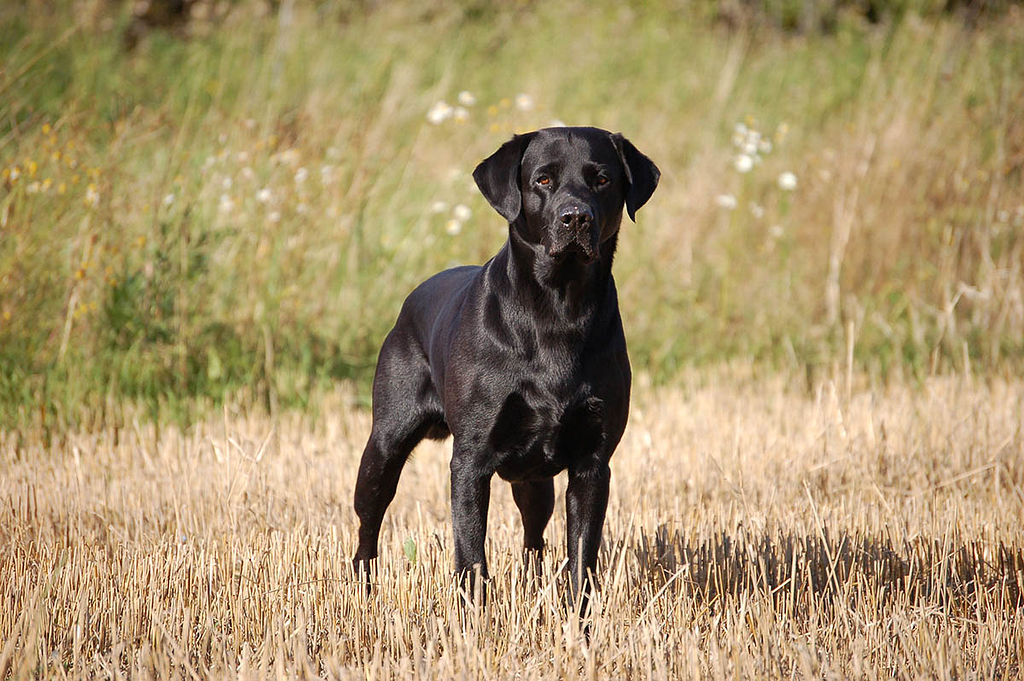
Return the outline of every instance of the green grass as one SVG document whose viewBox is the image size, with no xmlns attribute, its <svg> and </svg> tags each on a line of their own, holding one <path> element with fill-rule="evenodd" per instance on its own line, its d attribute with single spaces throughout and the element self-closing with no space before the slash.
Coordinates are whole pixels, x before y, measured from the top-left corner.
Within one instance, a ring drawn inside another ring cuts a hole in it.
<svg viewBox="0 0 1024 681">
<path fill-rule="evenodd" d="M 499 10 L 480 4 L 392 4 L 368 13 L 342 3 L 298 4 L 293 13 L 259 17 L 246 2 L 213 24 L 195 24 L 191 39 L 154 30 L 131 52 L 121 45 L 129 8 L 95 18 L 57 1 L 52 13 L 0 10 L 0 167 L 0 422 L 14 428 L 118 421 L 123 402 L 142 402 L 154 418 L 188 419 L 199 405 L 230 399 L 307 407 L 310 394 L 339 379 L 357 379 L 365 396 L 375 355 L 407 291 L 439 268 L 487 260 L 506 236 L 500 219 L 469 184 L 472 167 L 512 133 L 562 121 L 621 130 L 662 166 L 663 183 L 636 223 L 624 225 L 616 271 L 633 364 L 659 382 L 670 382 L 686 367 L 744 358 L 773 369 L 818 372 L 847 360 L 880 379 L 955 370 L 1017 371 L 1024 355 L 1023 123 L 1024 23 L 1018 11 L 969 32 L 958 20 L 927 14 L 873 26 L 841 11 L 831 33 L 787 34 L 764 22 L 732 30 L 710 20 L 708 6 L 530 3 Z M 733 130 L 741 120 L 775 140 L 773 150 L 747 175 L 734 170 Z M 425 114 L 439 98 L 452 103 L 464 88 L 478 98 L 466 121 L 431 125 Z M 454 204 L 473 210 L 455 237 L 445 230 Z M 799 177 L 796 191 L 784 192 L 775 180 L 785 170 Z M 529 93 L 536 106 L 523 112 L 513 104 L 517 93 Z M 716 206 L 721 193 L 736 197 L 735 211 Z"/>
</svg>

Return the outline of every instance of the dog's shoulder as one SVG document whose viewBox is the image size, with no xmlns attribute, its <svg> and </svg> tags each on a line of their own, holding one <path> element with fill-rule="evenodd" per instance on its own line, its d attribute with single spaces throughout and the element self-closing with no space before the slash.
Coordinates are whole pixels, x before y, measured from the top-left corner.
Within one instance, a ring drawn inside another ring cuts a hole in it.
<svg viewBox="0 0 1024 681">
<path fill-rule="evenodd" d="M 417 309 L 430 309 L 442 304 L 463 293 L 472 281 L 481 272 L 481 266 L 467 265 L 447 269 L 437 273 L 425 280 L 410 293 L 405 302 L 405 307 L 411 307 Z"/>
</svg>

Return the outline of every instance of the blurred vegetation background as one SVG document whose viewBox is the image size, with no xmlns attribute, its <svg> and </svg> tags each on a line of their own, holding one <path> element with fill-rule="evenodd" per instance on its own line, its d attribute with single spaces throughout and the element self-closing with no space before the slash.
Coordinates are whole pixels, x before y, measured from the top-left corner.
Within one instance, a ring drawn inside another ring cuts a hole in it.
<svg viewBox="0 0 1024 681">
<path fill-rule="evenodd" d="M 737 361 L 814 378 L 848 364 L 876 381 L 912 380 L 934 372 L 1018 372 L 1024 362 L 1024 4 L 915 0 L 661 0 L 654 2 L 307 1 L 105 0 L 17 0 L 0 6 L 0 422 L 6 429 L 83 427 L 120 421 L 141 404 L 154 419 L 182 421 L 224 400 L 312 408 L 316 391 L 340 379 L 356 379 L 365 397 L 377 350 L 409 289 L 441 267 L 486 261 L 506 238 L 506 228 L 471 184 L 473 165 L 513 133 L 561 122 L 621 130 L 660 165 L 664 178 L 653 199 L 623 231 L 615 268 L 634 368 L 656 382 L 671 382 L 689 367 Z"/>
</svg>

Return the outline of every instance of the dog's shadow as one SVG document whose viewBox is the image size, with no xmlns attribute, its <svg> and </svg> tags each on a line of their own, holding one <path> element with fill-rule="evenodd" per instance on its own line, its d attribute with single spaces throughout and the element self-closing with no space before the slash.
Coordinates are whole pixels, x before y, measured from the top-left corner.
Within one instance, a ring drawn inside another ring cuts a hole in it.
<svg viewBox="0 0 1024 681">
<path fill-rule="evenodd" d="M 1024 546 L 979 542 L 954 543 L 934 538 L 918 538 L 898 546 L 889 540 L 847 533 L 804 535 L 741 530 L 733 534 L 721 532 L 704 539 L 690 539 L 662 524 L 652 533 L 641 530 L 617 549 L 630 552 L 640 568 L 640 577 L 656 593 L 685 591 L 701 606 L 746 596 L 768 597 L 776 607 L 798 617 L 829 610 L 841 603 L 852 608 L 859 600 L 878 608 L 899 604 L 939 606 L 951 614 L 972 614 L 979 608 L 1011 611 L 1024 606 Z"/>
</svg>

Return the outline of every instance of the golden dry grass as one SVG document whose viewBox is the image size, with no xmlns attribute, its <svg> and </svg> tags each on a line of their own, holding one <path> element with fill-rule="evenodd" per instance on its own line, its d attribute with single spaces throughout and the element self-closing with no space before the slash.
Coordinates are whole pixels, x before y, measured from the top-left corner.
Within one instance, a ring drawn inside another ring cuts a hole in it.
<svg viewBox="0 0 1024 681">
<path fill-rule="evenodd" d="M 353 678 L 671 678 L 780 677 L 1019 678 L 1024 651 L 1024 533 L 1020 523 L 1024 509 L 1024 382 L 962 377 L 932 378 L 919 387 L 853 388 L 826 382 L 809 391 L 792 382 L 736 370 L 690 377 L 678 391 L 637 386 L 629 429 L 613 461 L 613 484 L 590 644 L 560 603 L 562 583 L 553 576 L 564 555 L 564 519 L 559 511 L 549 527 L 545 577 L 533 584 L 521 571 L 519 521 L 506 485 L 495 481 L 488 541 L 494 589 L 486 608 L 466 607 L 453 585 L 446 444 L 424 443 L 408 465 L 383 530 L 375 592 L 368 599 L 350 579 L 355 523 L 349 499 L 369 417 L 341 391 L 323 398 L 320 417 L 283 414 L 275 423 L 260 413 L 230 409 L 184 433 L 135 424 L 121 430 L 71 434 L 54 444 L 3 439 L 0 464 L 0 678 L 113 676 L 190 678 L 212 675 Z"/>
</svg>

